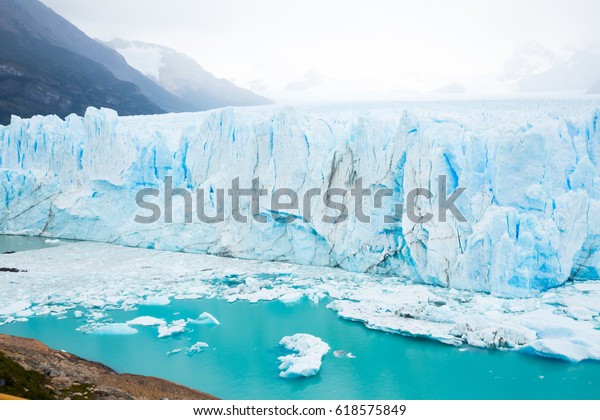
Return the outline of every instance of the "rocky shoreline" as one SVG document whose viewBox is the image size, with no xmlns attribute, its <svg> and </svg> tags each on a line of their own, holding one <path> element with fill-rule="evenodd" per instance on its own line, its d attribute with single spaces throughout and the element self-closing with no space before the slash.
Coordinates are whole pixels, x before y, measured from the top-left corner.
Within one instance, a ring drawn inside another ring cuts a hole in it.
<svg viewBox="0 0 600 420">
<path fill-rule="evenodd" d="M 120 374 L 102 364 L 86 360 L 69 353 L 52 349 L 37 340 L 0 334 L 0 393 L 31 399 L 76 399 L 99 400 L 159 400 L 163 399 L 174 400 L 213 400 L 217 397 L 159 378 L 128 374 Z"/>
</svg>

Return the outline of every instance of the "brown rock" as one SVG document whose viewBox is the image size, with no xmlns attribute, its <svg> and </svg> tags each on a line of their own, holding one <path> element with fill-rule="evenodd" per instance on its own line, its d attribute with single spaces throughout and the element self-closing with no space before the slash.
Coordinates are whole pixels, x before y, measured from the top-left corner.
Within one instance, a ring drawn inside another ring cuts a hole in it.
<svg viewBox="0 0 600 420">
<path fill-rule="evenodd" d="M 173 400 L 209 400 L 218 398 L 211 395 L 162 379 L 130 374 L 119 374 L 108 367 L 99 363 L 89 361 L 69 353 L 52 349 L 37 340 L 0 334 L 0 352 L 28 370 L 34 370 L 47 376 L 49 382 L 47 386 L 63 399 L 122 399 L 129 400 L 133 399 L 152 400 L 168 399 Z"/>
</svg>

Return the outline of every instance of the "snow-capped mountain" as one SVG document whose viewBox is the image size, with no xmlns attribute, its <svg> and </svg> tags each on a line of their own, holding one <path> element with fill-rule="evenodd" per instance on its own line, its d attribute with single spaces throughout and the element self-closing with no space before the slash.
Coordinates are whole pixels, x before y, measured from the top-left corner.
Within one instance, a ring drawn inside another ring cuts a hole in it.
<svg viewBox="0 0 600 420">
<path fill-rule="evenodd" d="M 250 91 L 239 87 L 225 79 L 219 79 L 199 65 L 194 59 L 171 48 L 159 45 L 137 41 L 125 41 L 121 39 L 115 39 L 105 43 L 122 55 L 130 65 L 171 93 L 194 105 L 200 110 L 232 105 L 260 105 L 272 103 L 269 99 L 257 95 Z"/>
<path fill-rule="evenodd" d="M 556 55 L 547 48 L 538 42 L 533 41 L 524 44 L 517 48 L 511 57 L 505 63 L 500 79 L 504 81 L 513 82 L 518 81 L 526 77 L 543 73 L 551 69 L 556 65 L 558 60 Z"/>
<path fill-rule="evenodd" d="M 517 83 L 520 90 L 527 92 L 555 92 L 562 91 L 585 92 L 591 88 L 600 76 L 600 45 L 592 45 L 585 48 L 566 48 L 555 53 L 538 43 L 528 43 L 516 51 L 512 58 L 507 60 L 501 80 Z"/>
</svg>

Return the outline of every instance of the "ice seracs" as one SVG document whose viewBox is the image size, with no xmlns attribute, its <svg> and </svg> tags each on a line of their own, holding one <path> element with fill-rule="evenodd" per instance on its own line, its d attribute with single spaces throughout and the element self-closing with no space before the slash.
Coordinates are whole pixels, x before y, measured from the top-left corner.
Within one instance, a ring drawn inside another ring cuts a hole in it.
<svg viewBox="0 0 600 420">
<path fill-rule="evenodd" d="M 534 101 L 481 101 L 465 102 L 345 105 L 311 108 L 270 107 L 249 109 L 228 108 L 201 113 L 119 118 L 113 110 L 89 108 L 85 116 L 14 118 L 9 126 L 0 127 L 0 233 L 9 233 L 83 239 L 140 247 L 339 267 L 352 271 L 405 277 L 421 283 L 488 292 L 500 296 L 528 296 L 564 284 L 568 279 L 587 280 L 600 278 L 600 182 L 598 170 L 600 163 L 600 100 L 594 98 L 578 100 Z M 258 211 L 268 223 L 238 223 L 233 219 L 229 201 L 225 202 L 225 221 L 214 224 L 199 223 L 183 224 L 183 207 L 174 210 L 174 224 L 164 223 L 164 217 L 150 226 L 133 222 L 139 212 L 134 195 L 142 188 L 163 188 L 165 176 L 172 176 L 174 187 L 205 191 L 203 207 L 213 215 L 217 188 L 228 188 L 237 176 L 245 189 L 256 176 L 269 195 L 279 188 L 290 188 L 301 198 L 309 189 L 350 188 L 358 177 L 374 193 L 382 189 L 393 191 L 379 210 L 365 200 L 364 211 L 371 216 L 371 223 L 360 223 L 354 213 L 354 199 L 348 194 L 343 201 L 351 211 L 347 223 L 329 224 L 321 220 L 329 211 L 322 200 L 314 200 L 310 221 L 291 211 L 294 223 L 284 224 L 268 198 L 262 201 Z M 392 223 L 384 223 L 384 218 L 416 188 L 428 188 L 435 195 L 419 203 L 422 211 L 434 213 L 440 201 L 438 182 L 445 175 L 448 193 L 466 188 L 456 205 L 468 222 L 462 222 L 449 212 L 443 223 L 436 217 L 425 223 L 414 223 L 405 213 Z M 148 299 L 149 305 L 167 301 L 164 297 Z M 289 303 L 299 295 L 280 296 Z"/>
<path fill-rule="evenodd" d="M 294 353 L 287 355 L 281 356 L 277 359 L 281 362 L 279 366 L 280 372 L 279 376 L 286 379 L 314 376 L 319 372 L 321 366 L 322 358 L 329 352 L 330 348 L 328 344 L 324 342 L 319 338 L 309 334 L 302 333 L 298 333 L 291 336 L 284 337 L 280 340 L 279 345 Z"/>
</svg>

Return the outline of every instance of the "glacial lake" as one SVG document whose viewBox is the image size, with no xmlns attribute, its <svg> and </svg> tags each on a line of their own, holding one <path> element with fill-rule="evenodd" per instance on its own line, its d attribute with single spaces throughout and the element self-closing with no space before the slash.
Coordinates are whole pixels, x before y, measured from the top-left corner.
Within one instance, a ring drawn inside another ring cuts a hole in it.
<svg viewBox="0 0 600 420">
<path fill-rule="evenodd" d="M 361 324 L 340 319 L 335 312 L 326 308 L 327 299 L 317 303 L 304 299 L 291 305 L 276 301 L 254 303 L 242 302 L 229 303 L 218 299 L 193 300 L 174 300 L 166 306 L 140 306 L 134 311 L 106 311 L 109 318 L 101 321 L 124 322 L 140 316 L 150 316 L 170 321 L 196 317 L 203 312 L 209 312 L 220 321 L 220 325 L 214 326 L 189 323 L 184 334 L 158 339 L 156 327 L 134 326 L 140 332 L 130 335 L 103 335 L 84 333 L 77 329 L 87 323 L 86 319 L 75 317 L 75 309 L 69 310 L 65 317 L 41 316 L 0 326 L 0 333 L 35 338 L 54 348 L 67 351 L 87 359 L 103 363 L 117 371 L 160 377 L 228 399 L 600 399 L 600 363 L 591 361 L 572 363 L 511 351 L 485 350 L 467 346 L 455 347 L 428 340 L 369 330 Z M 307 333 L 317 336 L 329 344 L 331 350 L 323 359 L 321 370 L 316 376 L 299 379 L 283 379 L 279 377 L 278 356 L 287 353 L 278 347 L 280 338 L 297 333 Z M 0 252 L 11 250 L 20 251 L 53 245 L 39 238 L 0 237 Z M 209 347 L 204 352 L 188 355 L 185 351 L 169 355 L 174 349 L 184 349 L 199 341 L 208 343 Z M 333 350 L 351 352 L 356 358 L 334 357 Z"/>
<path fill-rule="evenodd" d="M 140 332 L 132 335 L 107 335 L 85 334 L 76 329 L 86 321 L 75 318 L 71 311 L 65 319 L 48 316 L 0 326 L 0 333 L 35 338 L 54 348 L 65 350 L 84 358 L 103 363 L 118 371 L 161 377 L 227 399 L 550 399 L 600 399 L 600 362 L 571 363 L 519 353 L 450 346 L 425 339 L 412 338 L 369 330 L 359 323 L 342 320 L 332 311 L 325 308 L 325 302 L 317 304 L 305 300 L 289 306 L 278 301 L 253 303 L 241 302 L 231 303 L 221 300 L 173 301 L 169 306 L 141 306 L 138 310 L 108 312 L 115 322 L 123 322 L 144 315 L 171 320 L 197 316 L 204 311 L 211 313 L 222 323 L 217 326 L 188 324 L 189 331 L 178 336 L 157 339 L 157 327 L 136 327 Z M 305 331 L 321 338 L 333 349 L 324 359 L 320 372 L 314 377 L 298 379 L 283 379 L 279 377 L 277 357 L 284 354 L 277 345 L 281 337 Z M 199 340 L 208 343 L 210 348 L 201 353 L 188 355 L 184 352 L 168 355 L 174 349 L 188 347 Z M 332 352 L 339 349 L 352 352 L 357 358 L 335 357 Z"/>
</svg>

